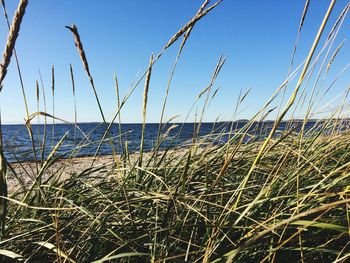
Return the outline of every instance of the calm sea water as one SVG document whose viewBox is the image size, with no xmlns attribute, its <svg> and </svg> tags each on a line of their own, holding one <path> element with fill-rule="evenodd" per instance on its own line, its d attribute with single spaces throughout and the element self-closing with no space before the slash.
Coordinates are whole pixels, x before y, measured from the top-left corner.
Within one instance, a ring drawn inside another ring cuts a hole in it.
<svg viewBox="0 0 350 263">
<path fill-rule="evenodd" d="M 43 142 L 44 133 L 45 133 L 46 141 L 43 153 L 45 159 L 54 147 L 67 132 L 67 136 L 55 155 L 66 157 L 71 155 L 78 156 L 89 156 L 94 155 L 101 140 L 105 132 L 105 125 L 102 123 L 79 123 L 77 128 L 71 124 L 58 124 L 36 125 L 32 125 L 35 146 L 37 158 L 40 159 Z M 28 131 L 24 125 L 3 125 L 3 140 L 5 148 L 5 155 L 9 162 L 13 162 L 34 159 L 34 152 Z M 238 134 L 240 128 L 246 124 L 245 120 L 238 122 L 202 123 L 200 127 L 198 136 L 204 141 L 218 144 L 227 141 L 230 131 L 234 134 Z M 126 141 L 127 143 L 129 152 L 135 152 L 139 150 L 141 135 L 141 124 L 121 124 L 122 133 L 120 135 L 118 125 L 114 124 L 109 132 L 111 136 L 117 152 L 121 153 Z M 197 127 L 194 123 L 186 123 L 184 124 L 169 124 L 163 128 L 162 134 L 167 134 L 164 138 L 160 147 L 162 149 L 191 144 Z M 274 122 L 263 122 L 261 123 L 256 123 L 250 128 L 249 133 L 244 139 L 245 142 L 260 140 L 269 132 Z M 150 151 L 155 145 L 158 132 L 159 124 L 147 124 L 145 132 L 145 142 L 144 147 L 145 151 Z M 104 155 L 111 154 L 112 150 L 109 141 L 106 139 L 102 144 L 99 155 Z M 292 125 L 285 123 L 281 123 L 278 131 L 294 128 L 296 132 L 300 129 L 301 122 L 296 122 Z M 318 125 L 316 121 L 311 121 L 307 123 L 307 129 L 316 128 Z M 166 132 L 172 125 L 176 125 L 170 131 Z M 119 143 L 122 139 L 122 145 Z"/>
</svg>

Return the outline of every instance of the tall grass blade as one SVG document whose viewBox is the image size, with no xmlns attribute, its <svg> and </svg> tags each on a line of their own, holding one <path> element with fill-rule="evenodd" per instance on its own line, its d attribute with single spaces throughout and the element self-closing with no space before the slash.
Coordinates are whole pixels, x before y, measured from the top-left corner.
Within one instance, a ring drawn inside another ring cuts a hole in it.
<svg viewBox="0 0 350 263">
<path fill-rule="evenodd" d="M 143 98 L 142 118 L 141 138 L 140 147 L 139 167 L 142 167 L 143 160 L 144 144 L 145 137 L 146 123 L 147 103 L 148 99 L 148 95 L 150 83 L 151 75 L 152 71 L 153 59 L 153 55 L 152 53 L 149 64 L 149 68 L 146 76 L 144 89 Z M 140 178 L 139 176 L 139 180 L 137 180 L 139 183 Z"/>
</svg>

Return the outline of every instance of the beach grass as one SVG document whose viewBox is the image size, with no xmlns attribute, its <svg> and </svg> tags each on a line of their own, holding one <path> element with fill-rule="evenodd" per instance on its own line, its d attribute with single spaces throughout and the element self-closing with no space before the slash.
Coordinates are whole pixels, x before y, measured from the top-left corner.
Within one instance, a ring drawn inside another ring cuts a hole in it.
<svg viewBox="0 0 350 263">
<path fill-rule="evenodd" d="M 177 31 L 157 54 L 151 56 L 149 65 L 124 96 L 120 96 L 117 77 L 115 77 L 116 93 L 116 111 L 109 122 L 105 117 L 83 47 L 83 38 L 75 25 L 68 27 L 72 32 L 75 44 L 91 85 L 105 130 L 103 138 L 97 142 L 89 142 L 89 134 L 84 134 L 84 141 L 75 142 L 75 133 L 80 131 L 75 100 L 75 84 L 72 65 L 69 66 L 74 99 L 74 149 L 64 159 L 57 153 L 68 134 L 57 141 L 45 159 L 43 152 L 45 147 L 35 147 L 31 122 L 40 117 L 64 121 L 54 114 L 40 111 L 39 90 L 38 84 L 38 111 L 29 113 L 23 82 L 21 86 L 26 109 L 26 126 L 32 143 L 35 160 L 29 165 L 25 162 L 10 163 L 6 161 L 2 143 L 0 151 L 0 211 L 1 223 L 0 256 L 2 261 L 47 262 L 346 262 L 350 259 L 350 150 L 349 121 L 344 113 L 349 88 L 344 89 L 344 102 L 326 118 L 317 121 L 311 128 L 306 127 L 325 91 L 319 81 L 322 72 L 329 71 L 343 45 L 334 48 L 335 39 L 349 9 L 347 4 L 327 35 L 325 28 L 336 2 L 332 0 L 305 59 L 301 65 L 293 66 L 298 40 L 310 2 L 305 1 L 288 74 L 286 78 L 255 115 L 241 126 L 234 122 L 225 122 L 206 136 L 200 136 L 200 130 L 208 106 L 217 93 L 216 80 L 225 62 L 225 56 L 220 56 L 209 83 L 199 93 L 185 120 L 194 109 L 199 101 L 203 102 L 191 142 L 173 147 L 161 147 L 165 139 L 175 140 L 181 133 L 184 124 L 180 124 L 177 135 L 168 138 L 172 120 L 163 120 L 169 92 L 176 67 L 193 27 L 210 12 L 214 11 L 221 1 L 211 4 L 206 0 L 190 21 Z M 161 110 L 157 141 L 151 151 L 144 153 L 144 141 L 147 118 L 147 105 L 153 67 L 171 45 L 179 41 L 180 45 L 170 72 Z M 141 82 L 145 81 L 142 113 L 142 126 L 140 152 L 130 154 L 127 142 L 123 141 L 121 110 Z M 14 46 L 27 1 L 21 0 L 12 25 L 3 58 L 0 82 L 4 79 L 11 55 L 15 55 L 19 77 L 21 72 Z M 80 148 L 91 143 L 99 144 L 94 157 L 83 159 L 76 158 Z M 98 162 L 100 146 L 107 141 L 113 153 L 108 162 Z M 250 90 L 240 92 L 233 114 L 234 118 L 242 109 L 242 105 L 249 97 Z M 255 124 L 263 123 L 276 111 L 277 115 L 268 131 Z M 293 120 L 294 114 L 303 107 L 307 109 L 302 120 Z M 113 139 L 110 132 L 116 120 L 120 137 Z M 54 101 L 54 67 L 52 67 L 52 98 Z M 296 81 L 290 93 L 285 91 Z M 323 35 L 327 36 L 324 43 L 319 43 Z M 279 131 L 281 123 L 285 123 L 285 129 Z M 42 144 L 48 143 L 42 133 Z M 5 178 L 11 178 L 12 183 L 7 183 Z M 281 106 L 270 109 L 276 103 Z M 35 158 L 38 150 L 41 158 Z M 6 16 L 6 7 L 2 1 Z"/>
</svg>

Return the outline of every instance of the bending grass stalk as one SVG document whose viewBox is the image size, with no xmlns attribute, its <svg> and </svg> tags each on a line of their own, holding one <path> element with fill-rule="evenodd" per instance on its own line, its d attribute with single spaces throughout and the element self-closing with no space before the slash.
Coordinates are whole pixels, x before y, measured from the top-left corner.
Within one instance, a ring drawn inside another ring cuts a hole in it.
<svg viewBox="0 0 350 263">
<path fill-rule="evenodd" d="M 7 73 L 7 69 L 10 63 L 12 54 L 14 50 L 15 44 L 20 28 L 21 23 L 23 18 L 28 1 L 26 0 L 21 0 L 15 13 L 13 21 L 9 31 L 9 36 L 8 36 L 0 67 L 0 92 L 3 86 L 2 84 L 5 77 Z M 0 195 L 6 198 L 7 194 L 7 188 L 6 175 L 7 171 L 6 160 L 3 152 L 2 135 L 2 129 L 1 118 L 0 121 L 0 136 L 1 140 L 0 151 Z M 3 198 L 0 203 L 0 212 L 1 234 L 1 240 L 4 234 L 5 222 L 7 210 L 7 203 Z M 4 1 L 2 3 L 3 7 L 5 7 Z"/>
<path fill-rule="evenodd" d="M 117 164 L 118 162 L 117 156 L 114 148 L 114 144 L 111 136 L 109 130 L 107 130 L 107 124 L 102 108 L 94 83 L 92 76 L 90 72 L 88 63 L 84 49 L 79 35 L 78 30 L 75 24 L 71 25 L 73 26 L 65 26 L 72 32 L 74 39 L 74 41 L 79 53 L 82 62 L 89 79 L 95 97 L 103 122 L 105 126 L 111 147 L 115 163 Z M 96 153 L 93 160 L 91 166 L 94 162 L 98 153 L 97 151 Z"/>
<path fill-rule="evenodd" d="M 333 62 L 340 50 L 342 48 L 345 41 L 346 40 L 343 40 L 336 49 L 332 55 L 331 58 L 328 63 L 326 69 L 326 74 L 329 71 L 331 66 Z"/>
<path fill-rule="evenodd" d="M 147 108 L 148 94 L 151 76 L 152 71 L 153 57 L 153 53 L 151 56 L 149 65 L 149 69 L 146 76 L 144 89 L 143 98 L 143 104 L 142 117 L 143 119 L 141 133 L 140 152 L 139 161 L 138 167 L 142 167 L 143 157 L 144 145 L 144 141 L 146 125 L 146 118 Z M 139 170 L 139 176 L 137 180 L 137 182 L 139 182 L 141 178 L 141 174 L 142 174 L 141 170 Z"/>
<path fill-rule="evenodd" d="M 195 24 L 193 24 L 193 25 L 189 27 L 185 33 L 177 54 L 172 68 L 168 80 L 165 96 L 164 98 L 162 107 L 160 120 L 158 130 L 157 137 L 156 141 L 157 141 L 156 145 L 158 145 L 161 133 L 163 127 L 162 123 L 163 123 L 164 114 L 167 102 L 169 92 L 173 77 L 180 57 L 182 53 L 184 47 L 188 39 Z M 205 0 L 205 1 L 199 9 L 195 15 L 199 15 L 209 3 L 209 0 Z"/>
<path fill-rule="evenodd" d="M 157 135 L 156 143 L 156 147 L 159 148 L 159 147 L 161 132 L 163 128 L 163 120 L 166 106 L 169 92 L 172 81 L 178 62 L 184 46 L 193 28 L 193 26 L 189 28 L 185 34 L 174 62 L 168 81 L 166 89 L 165 96 L 163 102 L 161 113 L 158 130 Z M 155 155 L 156 157 L 157 155 L 157 151 Z M 155 163 L 157 160 L 156 159 L 155 157 Z"/>
<path fill-rule="evenodd" d="M 74 76 L 73 72 L 73 68 L 71 64 L 71 63 L 69 64 L 70 70 L 70 75 L 72 86 L 72 91 L 74 102 L 74 145 L 76 145 L 76 139 L 77 121 L 77 107 L 76 102 L 75 85 Z"/>
<path fill-rule="evenodd" d="M 24 99 L 25 108 L 27 117 L 29 116 L 29 110 L 28 105 L 24 88 L 23 80 L 19 64 L 19 62 L 17 54 L 15 47 L 13 47 L 13 53 L 16 61 L 17 71 L 19 76 L 21 87 L 22 94 Z M 9 30 L 11 30 L 11 29 L 7 12 L 5 2 L 4 0 L 1 0 L 2 5 L 5 19 L 6 19 L 6 23 Z"/>
<path fill-rule="evenodd" d="M 331 44 L 327 51 L 327 53 L 324 58 L 322 62 L 322 64 L 317 75 L 308 103 L 308 105 L 305 116 L 305 121 L 311 116 L 312 110 L 313 107 L 317 97 L 324 82 L 326 76 L 330 68 L 332 62 L 339 51 L 342 45 L 339 46 L 336 51 L 332 56 L 328 64 L 327 65 L 323 79 L 320 85 L 317 89 L 317 85 L 319 81 L 328 56 L 332 46 L 339 31 L 341 26 L 342 25 L 347 14 L 348 13 L 348 8 L 343 9 L 347 11 L 341 13 L 340 19 L 336 22 L 337 26 L 332 30 L 327 39 L 327 42 L 331 40 Z M 304 127 L 303 126 L 301 134 L 301 138 L 303 136 L 305 127 Z M 304 126 L 305 126 L 305 122 L 304 121 Z"/>
<path fill-rule="evenodd" d="M 15 47 L 13 49 L 14 58 L 15 56 L 16 66 L 20 82 L 21 89 L 23 100 L 24 98 L 24 103 L 27 119 L 29 118 L 29 110 L 25 91 L 24 86 L 22 75 L 17 54 Z M 35 165 L 38 172 L 38 168 L 39 170 L 38 163 L 36 153 L 36 149 L 34 140 L 33 131 L 31 126 L 26 126 L 30 139 L 32 146 Z M 10 32 L 11 28 L 7 12 L 5 2 L 4 0 L 1 0 L 2 5 L 5 19 L 6 19 L 6 23 L 9 30 Z"/>
<path fill-rule="evenodd" d="M 341 22 L 346 15 L 350 7 L 350 3 L 348 3 L 342 11 L 341 13 L 334 24 L 327 38 L 327 40 L 329 40 L 333 34 L 334 32 Z"/>
<path fill-rule="evenodd" d="M 205 92 L 206 94 L 206 96 L 204 104 L 202 108 L 202 109 L 198 124 L 196 128 L 196 138 L 199 135 L 201 126 L 205 111 L 207 108 L 208 102 L 211 94 L 211 90 L 214 84 L 216 79 L 222 68 L 226 60 L 227 59 L 222 56 L 224 55 L 220 55 L 220 57 L 216 66 L 210 82 L 209 86 L 202 91 L 198 96 L 199 99 Z"/>
<path fill-rule="evenodd" d="M 222 2 L 222 0 L 219 0 L 215 3 L 206 9 L 204 10 L 207 4 L 208 0 L 206 0 L 202 6 L 199 8 L 200 12 L 198 13 L 184 26 L 172 37 L 158 54 L 153 61 L 152 65 L 163 55 L 166 50 L 167 49 L 176 42 L 181 35 L 187 32 L 187 30 L 200 20 L 202 18 L 205 16 Z M 138 86 L 143 78 L 147 74 L 148 70 L 148 67 L 147 69 L 131 87 L 129 91 L 124 97 L 121 103 L 120 107 L 116 112 L 113 117 L 112 120 L 106 130 L 96 151 L 96 156 L 99 151 L 102 145 L 102 143 L 106 137 L 108 135 L 112 125 L 117 117 L 121 109 L 134 91 Z"/>
<path fill-rule="evenodd" d="M 285 108 L 274 124 L 274 125 L 259 151 L 248 173 L 241 184 L 239 192 L 236 201 L 234 205 L 234 210 L 238 206 L 243 191 L 247 183 L 262 155 L 264 151 L 278 127 L 280 123 L 283 119 L 286 114 L 294 103 L 295 100 L 302 83 L 306 75 L 307 70 L 324 29 L 326 24 L 335 4 L 336 0 L 332 0 L 322 22 L 309 53 L 303 69 L 297 83 L 296 87 L 293 92 Z M 254 204 L 256 201 L 255 199 L 253 203 L 252 201 L 250 204 L 235 222 L 235 226 L 238 223 Z"/>
<path fill-rule="evenodd" d="M 291 59 L 290 64 L 287 75 L 288 76 L 290 75 L 294 62 L 295 57 L 299 41 L 299 40 L 305 19 L 309 6 L 309 4 L 310 0 L 306 0 L 305 2 L 303 11 L 299 25 L 297 34 L 296 39 L 294 45 L 293 51 Z M 285 91 L 286 93 L 287 85 L 283 90 L 282 98 L 281 99 L 280 106 L 278 109 L 278 116 L 280 113 L 280 109 L 282 108 L 282 104 L 284 100 L 285 96 Z"/>
<path fill-rule="evenodd" d="M 340 28 L 348 12 L 350 5 L 350 3 L 346 5 L 346 6 L 341 13 L 334 24 L 329 34 L 328 35 L 324 45 L 323 44 L 322 50 L 325 49 L 329 42 L 331 42 L 325 56 L 324 57 L 323 61 L 318 73 L 310 96 L 309 105 L 307 110 L 307 114 L 305 116 L 305 121 L 308 119 L 311 113 L 311 107 L 318 95 L 318 93 L 321 87 L 319 87 L 317 93 L 316 90 L 317 84 L 323 71 L 323 66 L 324 66 L 329 53 Z M 318 59 L 319 59 L 322 52 L 321 52 L 316 56 L 315 61 L 314 60 L 312 67 L 310 64 L 311 70 L 307 71 L 311 71 L 310 75 L 306 82 L 305 87 L 302 91 L 302 93 L 305 93 L 302 103 L 303 103 L 306 98 L 306 87 L 311 79 L 312 73 L 315 70 Z M 300 137 L 303 137 L 304 129 L 306 127 L 303 127 L 301 132 Z M 327 69 L 324 75 L 321 86 L 322 86 L 323 83 L 326 75 L 327 75 Z M 295 107 L 295 111 L 296 109 L 298 107 Z M 304 126 L 305 126 L 305 122 L 304 121 Z M 316 95 L 314 95 L 315 93 L 316 91 Z M 294 112 L 292 115 L 293 116 Z"/>
<path fill-rule="evenodd" d="M 334 24 L 330 32 L 327 37 L 326 44 L 324 44 L 324 48 L 330 40 L 331 44 L 323 60 L 322 65 L 320 68 L 316 78 L 315 81 L 309 100 L 308 105 L 304 119 L 304 121 L 300 136 L 302 138 L 304 134 L 304 131 L 306 123 L 309 118 L 309 116 L 311 116 L 313 104 L 314 104 L 316 99 L 318 96 L 319 91 L 321 88 L 320 86 L 316 92 L 316 88 L 319 81 L 321 74 L 323 70 L 322 70 L 326 62 L 326 60 L 335 40 L 336 36 L 337 36 L 341 26 L 343 23 L 348 12 L 350 5 L 350 3 L 346 5 L 346 6 L 343 10 Z M 331 58 L 326 68 L 323 80 L 321 85 L 321 87 L 329 70 L 332 62 L 342 46 L 342 44 L 341 44 L 334 53 Z M 315 68 L 316 64 L 312 67 Z M 311 77 L 311 73 L 309 78 L 310 79 Z"/>
<path fill-rule="evenodd" d="M 309 7 L 310 0 L 306 0 L 305 2 L 303 12 L 300 21 L 296 38 L 294 45 L 292 56 L 290 63 L 290 65 L 288 71 L 288 77 L 291 71 L 293 66 L 296 53 L 298 44 L 299 42 L 300 36 L 304 23 Z"/>
<path fill-rule="evenodd" d="M 204 11 L 204 9 L 207 5 L 209 1 L 207 0 L 201 5 L 201 6 L 195 16 L 184 26 L 171 38 L 163 48 L 161 52 L 157 55 L 155 60 L 159 59 L 165 51 L 167 49 L 175 42 L 177 41 L 180 36 L 184 34 L 187 30 L 195 25 L 200 19 L 206 15 L 213 9 L 223 1 L 221 0 L 219 0 L 215 3 L 206 9 Z"/>
<path fill-rule="evenodd" d="M 5 48 L 2 59 L 0 70 L 0 89 L 2 89 L 2 83 L 7 73 L 7 69 L 10 63 L 13 52 L 20 28 L 20 27 L 28 2 L 27 0 L 21 0 L 15 13 L 7 40 Z"/>
<path fill-rule="evenodd" d="M 63 122 L 68 124 L 72 124 L 72 123 L 63 119 L 52 115 L 45 112 L 39 111 L 34 113 L 29 116 L 29 119 L 26 119 L 26 124 L 27 126 L 29 121 L 30 123 L 34 118 L 38 116 L 42 116 L 51 118 L 55 118 L 55 120 Z M 76 128 L 80 131 L 87 141 L 91 142 L 88 137 L 88 135 L 90 135 L 91 131 L 87 136 L 80 128 L 77 124 Z"/>
<path fill-rule="evenodd" d="M 231 138 L 234 130 L 235 132 L 238 130 L 238 121 L 236 121 L 236 124 L 234 129 L 233 128 L 235 121 L 237 117 L 239 108 L 251 90 L 251 88 L 249 88 L 242 96 L 242 88 L 240 91 L 239 95 L 235 104 L 235 106 L 232 118 L 231 117 L 231 121 L 232 119 L 230 129 L 228 136 L 227 143 L 227 147 L 225 160 L 228 160 L 229 156 L 229 151 L 231 144 Z"/>
</svg>

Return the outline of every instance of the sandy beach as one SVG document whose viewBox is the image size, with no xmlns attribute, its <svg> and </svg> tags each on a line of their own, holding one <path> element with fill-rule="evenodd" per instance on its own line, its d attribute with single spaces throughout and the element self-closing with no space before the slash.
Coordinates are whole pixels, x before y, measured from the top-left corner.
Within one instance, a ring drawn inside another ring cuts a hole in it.
<svg viewBox="0 0 350 263">
<path fill-rule="evenodd" d="M 114 164 L 113 155 L 102 155 L 95 158 L 91 156 L 85 157 L 76 157 L 58 160 L 49 167 L 43 174 L 43 184 L 48 178 L 49 180 L 53 176 L 59 176 L 60 180 L 63 180 L 74 174 L 79 174 L 86 170 L 92 169 L 93 170 L 91 174 L 101 169 L 108 170 Z M 11 194 L 24 187 L 30 186 L 35 180 L 35 178 L 42 166 L 42 165 L 39 161 L 38 164 L 34 161 L 22 161 L 24 162 L 10 163 L 7 172 L 7 178 L 8 192 Z M 167 158 L 175 159 L 180 157 L 187 152 L 187 148 L 180 148 L 182 149 L 171 150 L 167 152 Z M 133 164 L 139 157 L 139 152 L 130 154 L 127 163 L 128 166 Z M 146 152 L 143 156 L 143 161 L 146 162 L 151 156 L 151 152 Z M 119 154 L 117 157 L 120 165 L 122 162 L 121 157 Z M 159 151 L 157 156 L 160 156 L 165 152 Z"/>
<path fill-rule="evenodd" d="M 25 162 L 11 163 L 7 173 L 7 181 L 9 193 L 13 192 L 19 189 L 22 185 L 29 186 L 34 180 L 38 170 L 40 171 L 40 161 L 38 165 L 33 161 L 23 161 Z M 75 157 L 77 158 L 61 159 L 56 162 L 45 171 L 43 178 L 44 180 L 50 177 L 56 173 L 59 174 L 62 180 L 73 174 L 79 173 L 91 167 L 94 157 Z M 106 155 L 104 156 L 99 156 L 95 159 L 94 163 L 94 167 L 107 167 L 113 164 L 113 155 Z"/>
</svg>

